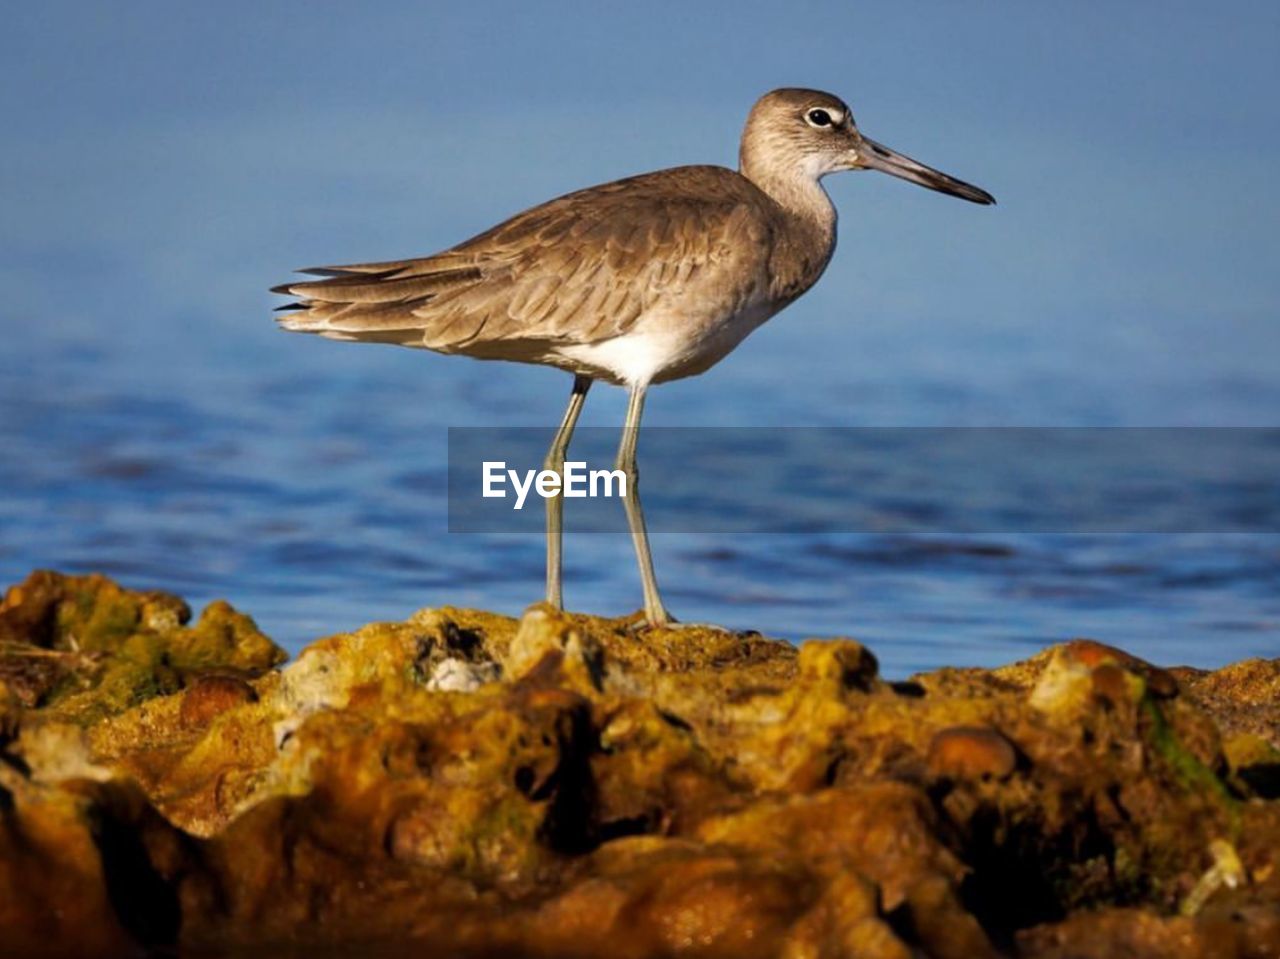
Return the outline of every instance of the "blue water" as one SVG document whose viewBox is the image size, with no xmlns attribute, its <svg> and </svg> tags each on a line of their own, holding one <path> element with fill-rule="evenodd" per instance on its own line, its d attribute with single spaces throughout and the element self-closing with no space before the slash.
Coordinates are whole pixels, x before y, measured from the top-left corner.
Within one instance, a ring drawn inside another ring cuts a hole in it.
<svg viewBox="0 0 1280 959">
<path fill-rule="evenodd" d="M 464 424 L 549 425 L 559 414 L 568 378 L 548 371 L 278 334 L 263 315 L 241 318 L 243 341 L 194 329 L 194 347 L 157 349 L 98 330 L 33 325 L 0 364 L 0 579 L 13 582 L 35 567 L 105 572 L 134 587 L 173 589 L 197 605 L 226 596 L 291 651 L 320 635 L 436 604 L 476 605 L 516 614 L 542 590 L 542 543 L 538 536 L 446 533 L 446 426 Z M 1159 662 L 1206 665 L 1280 652 L 1280 535 L 1091 535 L 666 534 L 654 537 L 657 566 L 669 606 L 680 616 L 788 637 L 853 635 L 871 644 L 891 675 L 947 664 L 995 664 L 1079 634 L 1118 644 Z M 648 412 L 653 423 L 872 423 L 1147 422 L 1192 417 L 1192 407 L 1156 406 L 1162 380 L 1148 363 L 1144 389 L 1110 390 L 1116 372 L 1097 365 L 1075 383 L 1064 369 L 1031 385 L 1019 359 L 1026 353 L 992 343 L 980 369 L 1009 371 L 1006 378 L 967 376 L 964 366 L 923 369 L 903 341 L 897 363 L 845 363 L 807 339 L 823 317 L 812 311 L 774 320 L 779 326 L 704 378 L 656 389 Z M 623 535 L 581 534 L 567 538 L 567 600 L 573 608 L 618 615 L 640 605 L 630 544 Z M 1194 383 L 1195 364 L 1175 368 L 1178 396 L 1191 383 L 1201 419 L 1248 419 L 1261 390 L 1272 403 L 1276 391 L 1243 375 L 1224 383 Z M 600 426 L 621 420 L 621 391 L 600 389 L 591 395 L 586 422 Z M 809 351 L 803 382 L 786 377 L 787 365 Z M 846 332 L 842 352 L 861 344 Z M 960 355 L 982 347 L 951 343 Z"/>
</svg>

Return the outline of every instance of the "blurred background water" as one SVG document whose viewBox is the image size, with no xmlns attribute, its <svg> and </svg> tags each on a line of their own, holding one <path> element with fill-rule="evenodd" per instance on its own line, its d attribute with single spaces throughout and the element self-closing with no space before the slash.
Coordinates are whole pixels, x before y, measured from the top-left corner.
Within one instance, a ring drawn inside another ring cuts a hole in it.
<svg viewBox="0 0 1280 959">
<path fill-rule="evenodd" d="M 823 282 L 708 374 L 654 391 L 645 422 L 673 426 L 1275 426 L 1280 403 L 1279 111 L 1263 93 L 1280 83 L 1280 9 L 1270 4 L 878 5 L 828 3 L 351 5 L 312 3 L 177 5 L 146 1 L 124 5 L 54 2 L 9 10 L 0 40 L 0 101 L 6 120 L 0 175 L 0 577 L 12 583 L 34 567 L 104 571 L 133 586 L 173 589 L 197 604 L 225 595 L 291 650 L 324 633 L 446 602 L 517 612 L 541 593 L 543 544 L 537 536 L 446 533 L 446 427 L 552 425 L 561 414 L 569 379 L 552 371 L 283 335 L 272 328 L 268 288 L 295 267 L 431 253 L 549 196 L 619 176 L 692 161 L 734 164 L 739 127 L 753 98 L 778 84 L 817 85 L 845 95 L 868 135 L 995 192 L 1001 206 L 984 210 L 870 173 L 827 180 L 841 214 L 841 244 Z M 1280 538 L 1273 534 L 884 536 L 704 534 L 656 536 L 658 572 L 677 615 L 790 637 L 851 633 L 872 644 L 891 674 L 945 664 L 1003 662 L 1072 635 L 1090 635 L 1159 661 L 1207 665 L 1280 652 Z M 617 615 L 640 605 L 630 545 L 623 535 L 577 535 L 567 541 L 567 599 L 574 608 Z M 583 424 L 620 424 L 622 392 L 593 391 Z"/>
</svg>

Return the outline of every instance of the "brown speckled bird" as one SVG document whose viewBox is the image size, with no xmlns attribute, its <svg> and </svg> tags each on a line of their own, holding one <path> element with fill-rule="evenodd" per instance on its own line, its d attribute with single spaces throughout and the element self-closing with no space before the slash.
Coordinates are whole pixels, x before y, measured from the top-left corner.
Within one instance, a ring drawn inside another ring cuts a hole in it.
<svg viewBox="0 0 1280 959">
<path fill-rule="evenodd" d="M 753 106 L 742 135 L 739 171 L 716 166 L 682 166 L 591 187 L 536 206 L 451 249 L 427 257 L 302 271 L 324 279 L 287 283 L 273 290 L 300 298 L 278 319 L 283 328 L 337 339 L 390 343 L 445 353 L 556 366 L 575 375 L 569 406 L 546 459 L 545 468 L 561 473 L 568 444 L 591 382 L 601 380 L 628 388 L 631 394 L 616 466 L 628 476 L 624 504 L 641 572 L 646 620 L 655 627 L 673 622 L 659 595 L 635 479 L 636 439 L 648 386 L 701 373 L 724 357 L 755 329 L 810 288 L 824 272 L 836 244 L 836 212 L 820 181 L 827 173 L 872 168 L 979 204 L 994 204 L 992 195 L 895 152 L 861 135 L 845 102 L 821 91 L 791 88 L 769 92 Z M 561 497 L 547 498 L 547 602 L 561 607 Z"/>
</svg>

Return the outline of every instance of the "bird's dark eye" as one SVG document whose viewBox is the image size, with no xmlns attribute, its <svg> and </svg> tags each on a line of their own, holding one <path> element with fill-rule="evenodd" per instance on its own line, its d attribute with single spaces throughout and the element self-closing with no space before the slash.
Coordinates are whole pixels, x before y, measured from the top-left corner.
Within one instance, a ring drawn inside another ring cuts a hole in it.
<svg viewBox="0 0 1280 959">
<path fill-rule="evenodd" d="M 815 127 L 829 127 L 832 123 L 832 119 L 830 115 L 826 110 L 820 109 L 813 109 L 807 112 L 806 120 Z"/>
</svg>

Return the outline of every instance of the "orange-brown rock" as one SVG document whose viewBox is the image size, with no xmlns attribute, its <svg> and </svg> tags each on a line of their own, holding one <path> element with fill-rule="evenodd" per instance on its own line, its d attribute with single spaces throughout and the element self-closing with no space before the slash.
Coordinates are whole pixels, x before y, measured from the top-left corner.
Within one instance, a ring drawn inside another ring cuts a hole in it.
<svg viewBox="0 0 1280 959">
<path fill-rule="evenodd" d="M 997 731 L 986 727 L 957 726 L 941 730 L 934 736 L 929 748 L 927 761 L 930 773 L 937 778 L 971 780 L 987 778 L 1005 779 L 1015 771 L 1017 760 L 1016 752 L 1007 739 Z"/>
<path fill-rule="evenodd" d="M 206 726 L 223 713 L 237 706 L 257 701 L 259 695 L 251 684 L 241 677 L 212 673 L 194 678 L 188 685 L 182 697 L 179 715 L 181 723 L 187 726 Z"/>
<path fill-rule="evenodd" d="M 316 641 L 287 666 L 246 617 L 215 603 L 193 627 L 177 598 L 125 591 L 106 579 L 36 574 L 0 605 L 0 778 L 0 955 L 245 954 L 586 957 L 893 958 L 1240 957 L 1274 955 L 1280 921 L 1280 808 L 1274 780 L 1280 663 L 1257 661 L 1212 672 L 1164 671 L 1104 645 L 1077 640 L 1000 670 L 941 670 L 900 683 L 882 681 L 873 655 L 852 639 L 787 643 L 710 629 L 637 630 L 634 619 L 605 620 L 533 606 L 521 620 L 448 607 Z"/>
</svg>

